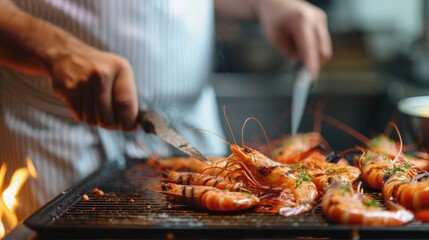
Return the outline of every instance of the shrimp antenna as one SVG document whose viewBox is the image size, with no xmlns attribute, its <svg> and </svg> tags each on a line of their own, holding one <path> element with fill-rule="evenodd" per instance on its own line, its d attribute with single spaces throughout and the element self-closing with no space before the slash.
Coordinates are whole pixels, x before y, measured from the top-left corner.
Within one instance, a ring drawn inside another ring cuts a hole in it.
<svg viewBox="0 0 429 240">
<path fill-rule="evenodd" d="M 389 118 L 390 119 L 392 120 L 388 121 L 388 123 L 386 127 L 384 131 L 384 133 L 387 137 L 388 136 L 391 134 L 391 130 L 393 129 L 389 129 L 389 125 L 392 126 L 389 123 L 390 122 L 394 122 L 394 119 L 397 119 L 399 112 L 399 110 L 397 109 L 394 111 L 393 112 Z"/>
<path fill-rule="evenodd" d="M 224 104 L 223 109 L 224 117 L 228 127 L 230 131 L 232 137 L 234 141 L 234 144 L 237 145 L 237 143 L 233 132 L 230 124 L 226 114 L 226 107 Z"/>
<path fill-rule="evenodd" d="M 403 151 L 409 151 L 409 150 L 417 148 L 420 142 L 421 143 L 423 138 L 421 134 L 419 134 L 419 137 L 415 143 L 408 145 L 403 146 L 402 142 L 401 145 L 402 149 L 403 147 Z M 395 127 L 393 126 L 396 125 L 396 124 L 391 121 L 390 121 L 386 127 L 384 133 L 386 136 L 390 136 L 390 130 L 388 133 L 388 129 L 391 127 Z M 400 139 L 401 137 L 400 133 L 399 135 L 399 130 L 396 130 L 396 131 L 398 135 Z"/>
<path fill-rule="evenodd" d="M 361 147 L 357 146 L 355 148 L 347 149 L 337 154 L 340 156 L 345 156 L 346 154 L 356 152 L 356 151 L 361 152 L 361 155 L 357 163 L 358 167 L 362 167 L 362 162 L 364 157 L 365 149 Z"/>
<path fill-rule="evenodd" d="M 321 118 L 328 123 L 349 134 L 353 137 L 365 144 L 366 144 L 369 142 L 369 138 L 358 132 L 340 121 L 325 114 L 319 112 Z"/>
<path fill-rule="evenodd" d="M 232 145 L 227 139 L 219 134 L 209 130 L 200 128 L 193 128 L 193 129 L 201 131 L 205 131 L 210 133 L 218 137 L 227 144 L 230 145 Z"/>
<path fill-rule="evenodd" d="M 317 104 L 314 116 L 313 129 L 314 133 L 315 132 L 321 133 L 322 121 L 323 112 L 326 107 L 327 103 L 328 103 L 329 99 L 328 97 L 324 97 L 319 100 Z"/>
<path fill-rule="evenodd" d="M 395 130 L 398 136 L 399 141 L 400 143 L 399 150 L 397 154 L 394 159 L 394 160 L 398 159 L 402 152 L 403 143 L 402 141 L 402 137 L 398 128 L 396 124 L 392 122 L 389 122 L 389 125 L 392 126 Z"/>
<path fill-rule="evenodd" d="M 242 129 L 241 135 L 242 139 L 242 143 L 244 146 L 244 129 L 248 121 L 253 120 L 258 124 L 264 136 L 268 146 L 270 154 L 273 155 L 271 145 L 265 129 L 262 124 L 257 118 L 253 117 L 248 117 L 243 124 Z M 270 157 L 273 158 L 273 156 Z"/>
</svg>

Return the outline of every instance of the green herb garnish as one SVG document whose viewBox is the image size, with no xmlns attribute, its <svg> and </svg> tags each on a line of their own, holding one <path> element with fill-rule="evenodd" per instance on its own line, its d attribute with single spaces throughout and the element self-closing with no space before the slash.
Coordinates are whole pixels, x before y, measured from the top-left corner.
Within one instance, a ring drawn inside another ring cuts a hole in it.
<svg viewBox="0 0 429 240">
<path fill-rule="evenodd" d="M 341 185 L 341 194 L 344 196 L 346 192 L 350 192 L 351 190 L 351 189 L 350 185 Z"/>
<path fill-rule="evenodd" d="M 373 207 L 378 207 L 379 205 L 378 201 L 374 199 L 370 199 L 372 200 L 366 201 L 361 202 L 366 206 Z"/>
<path fill-rule="evenodd" d="M 393 174 L 397 173 L 398 172 L 405 172 L 404 169 L 398 166 L 394 165 L 393 168 Z"/>
<path fill-rule="evenodd" d="M 411 169 L 412 166 L 407 162 L 404 162 L 403 165 L 404 168 L 407 169 Z"/>
<path fill-rule="evenodd" d="M 296 183 L 296 187 L 299 187 L 301 185 L 303 180 L 309 182 L 313 181 L 312 180 L 310 176 L 307 173 L 303 172 L 299 172 L 298 177 L 298 179 Z"/>
</svg>

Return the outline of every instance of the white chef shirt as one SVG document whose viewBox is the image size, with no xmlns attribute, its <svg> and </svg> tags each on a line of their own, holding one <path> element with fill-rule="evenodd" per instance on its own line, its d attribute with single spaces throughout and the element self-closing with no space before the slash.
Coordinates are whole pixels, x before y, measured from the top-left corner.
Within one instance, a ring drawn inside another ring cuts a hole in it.
<svg viewBox="0 0 429 240">
<path fill-rule="evenodd" d="M 203 129 L 222 134 L 214 92 L 209 80 L 212 65 L 211 60 L 213 40 L 213 2 L 208 0 L 26 0 L 14 0 L 18 6 L 33 15 L 51 22 L 64 29 L 83 41 L 97 48 L 119 54 L 129 60 L 133 68 L 139 97 L 140 108 L 157 110 L 187 139 L 204 153 L 210 155 L 224 155 L 226 146 L 218 137 L 205 131 L 195 129 Z M 32 77 L 5 69 L 0 69 L 0 161 L 7 163 L 8 169 L 7 180 L 15 169 L 25 166 L 25 156 L 31 157 L 40 177 L 25 184 L 19 196 L 23 205 L 19 206 L 19 216 L 26 216 L 52 198 L 95 170 L 104 162 L 126 155 L 134 157 L 143 157 L 154 153 L 162 155 L 172 154 L 167 147 L 155 137 L 141 133 L 125 133 L 93 127 L 74 121 L 64 103 L 54 95 L 50 80 L 46 78 Z"/>
</svg>

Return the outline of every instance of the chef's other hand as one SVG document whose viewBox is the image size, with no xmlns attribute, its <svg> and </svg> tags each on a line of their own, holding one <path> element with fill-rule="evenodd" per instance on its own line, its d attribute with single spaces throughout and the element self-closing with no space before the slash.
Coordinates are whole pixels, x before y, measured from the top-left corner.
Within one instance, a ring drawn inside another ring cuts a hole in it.
<svg viewBox="0 0 429 240">
<path fill-rule="evenodd" d="M 332 57 L 332 45 L 327 23 L 327 17 L 324 11 L 302 0 L 266 0 L 260 1 L 256 0 L 256 13 L 262 26 L 264 32 L 269 42 L 276 46 L 284 55 L 294 62 L 301 61 L 306 65 L 314 77 L 317 78 L 319 72 L 322 64 Z"/>
<path fill-rule="evenodd" d="M 138 106 L 137 95 L 132 68 L 127 60 L 117 55 L 101 51 L 85 45 L 78 44 L 64 54 L 60 54 L 51 61 L 50 73 L 56 94 L 67 104 L 71 112 L 76 119 L 87 123 L 91 125 L 98 125 L 107 128 L 114 129 L 131 130 L 135 128 L 138 111 Z"/>
</svg>

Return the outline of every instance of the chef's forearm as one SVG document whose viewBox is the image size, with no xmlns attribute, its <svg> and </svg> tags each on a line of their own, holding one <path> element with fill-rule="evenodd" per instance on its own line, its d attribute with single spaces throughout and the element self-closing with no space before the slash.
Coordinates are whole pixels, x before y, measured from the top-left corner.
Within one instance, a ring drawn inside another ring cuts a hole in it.
<svg viewBox="0 0 429 240">
<path fill-rule="evenodd" d="M 222 16 L 235 18 L 245 20 L 252 20 L 256 19 L 256 13 L 259 2 L 260 1 L 267 1 L 265 0 L 215 0 L 215 9 L 217 14 Z"/>
<path fill-rule="evenodd" d="M 48 76 L 50 71 L 50 63 L 55 59 L 68 51 L 69 47 L 73 41 L 78 41 L 69 34 L 58 27 L 41 19 L 35 17 L 19 9 L 15 4 L 8 0 L 0 0 L 0 66 L 8 68 L 31 75 L 44 76 Z"/>
</svg>

